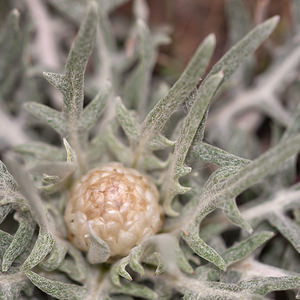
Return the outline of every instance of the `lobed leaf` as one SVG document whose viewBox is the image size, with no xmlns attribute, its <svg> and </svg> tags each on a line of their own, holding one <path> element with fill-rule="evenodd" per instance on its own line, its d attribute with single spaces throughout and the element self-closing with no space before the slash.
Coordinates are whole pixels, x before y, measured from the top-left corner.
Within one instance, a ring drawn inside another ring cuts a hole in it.
<svg viewBox="0 0 300 300">
<path fill-rule="evenodd" d="M 185 175 L 192 170 L 184 166 L 184 162 L 190 147 L 192 143 L 200 123 L 203 118 L 207 108 L 223 77 L 222 71 L 217 74 L 204 81 L 200 87 L 195 100 L 187 116 L 184 120 L 179 138 L 176 143 L 175 148 L 170 160 L 169 169 L 166 176 L 166 180 L 162 188 L 164 207 L 167 214 L 174 216 L 178 215 L 171 207 L 172 200 L 177 193 L 177 190 L 173 187 L 179 185 L 178 178 Z"/>
<path fill-rule="evenodd" d="M 219 254 L 211 247 L 207 244 L 201 239 L 196 231 L 192 233 L 191 231 L 186 233 L 183 232 L 182 235 L 183 238 L 194 252 L 201 257 L 214 264 L 220 268 L 221 270 L 225 270 L 226 268 L 226 263 L 220 254 Z"/>
<path fill-rule="evenodd" d="M 145 118 L 142 127 L 141 138 L 137 150 L 137 156 L 142 153 L 144 148 L 155 136 L 155 135 L 160 133 L 170 116 L 178 106 L 181 103 L 186 99 L 195 88 L 201 77 L 208 65 L 215 45 L 215 40 L 214 36 L 210 35 L 203 42 L 199 47 L 184 72 L 173 86 L 165 97 L 158 102 Z"/>
</svg>

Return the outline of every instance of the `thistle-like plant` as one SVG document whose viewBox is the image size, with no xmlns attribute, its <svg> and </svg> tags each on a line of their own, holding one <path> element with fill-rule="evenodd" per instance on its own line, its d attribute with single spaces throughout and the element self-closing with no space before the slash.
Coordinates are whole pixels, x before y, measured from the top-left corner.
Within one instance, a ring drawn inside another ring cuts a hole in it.
<svg viewBox="0 0 300 300">
<path fill-rule="evenodd" d="M 298 40 L 282 50 L 285 55 L 274 56 L 274 64 L 252 85 L 243 82 L 243 74 L 249 74 L 249 60 L 256 49 L 266 40 L 276 27 L 279 18 L 276 16 L 258 25 L 247 34 L 236 23 L 234 8 L 247 15 L 240 0 L 228 1 L 232 32 L 231 40 L 236 42 L 209 71 L 208 67 L 215 48 L 215 37 L 211 35 L 204 39 L 179 79 L 169 89 L 163 81 L 153 86 L 151 79 L 159 45 L 167 41 L 165 33 L 151 33 L 147 25 L 147 8 L 144 0 L 135 1 L 135 22 L 129 37 L 137 42 L 130 56 L 119 50 L 110 29 L 108 14 L 113 8 L 126 1 L 90 0 L 87 5 L 87 11 L 70 51 L 62 73 L 45 72 L 44 77 L 64 96 L 61 110 L 37 102 L 27 102 L 24 107 L 40 121 L 51 127 L 60 137 L 62 146 L 33 141 L 15 146 L 4 158 L 0 165 L 0 260 L 1 264 L 0 299 L 41 299 L 45 296 L 57 299 L 178 299 L 268 299 L 272 291 L 300 289 L 299 184 L 295 184 L 296 170 L 296 156 L 300 149 L 299 117 L 300 107 L 294 100 L 299 93 L 299 82 L 295 72 L 300 56 Z M 272 147 L 262 153 L 258 146 L 260 142 L 255 134 L 256 124 L 263 116 L 261 111 L 274 119 L 272 130 Z M 51 1 L 52 5 L 76 20 L 81 19 L 85 5 L 80 1 Z M 21 42 L 19 28 L 7 25 L 0 41 L 0 52 L 10 54 L 4 46 L 8 41 L 15 45 Z M 84 88 L 84 76 L 89 57 L 98 68 L 87 82 L 87 92 Z M 8 76 L 1 79 L 1 98 L 7 97 L 7 87 L 11 86 Z M 231 96 L 233 100 L 221 105 L 211 105 L 221 97 Z M 8 16 L 8 24 L 17 24 L 18 12 L 14 11 Z M 285 108 L 280 101 L 283 90 L 291 97 Z M 234 243 L 229 244 L 225 234 L 240 227 L 239 234 L 231 234 Z M 233 88 L 227 83 L 238 74 L 239 87 Z M 11 55 L 22 61 L 22 47 Z M 205 162 L 215 167 L 213 173 L 202 167 Z M 5 71 L 12 62 L 4 60 L 0 67 Z M 239 207 L 236 202 L 238 197 L 247 203 Z M 248 109 L 255 107 L 259 112 L 254 115 Z M 247 147 L 245 140 L 256 147 Z M 295 1 L 295 8 L 299 7 L 299 1 Z M 26 135 L 19 127 L 17 132 Z M 17 230 L 8 228 L 13 224 Z M 212 118 L 208 114 L 210 106 Z"/>
</svg>

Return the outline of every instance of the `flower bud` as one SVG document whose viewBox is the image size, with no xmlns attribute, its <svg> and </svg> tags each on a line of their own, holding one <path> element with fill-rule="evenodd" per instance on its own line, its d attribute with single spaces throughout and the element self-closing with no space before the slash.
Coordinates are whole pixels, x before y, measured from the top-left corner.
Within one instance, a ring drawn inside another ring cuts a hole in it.
<svg viewBox="0 0 300 300">
<path fill-rule="evenodd" d="M 162 226 L 163 214 L 162 208 L 159 204 L 159 194 L 157 189 L 153 183 L 144 175 L 134 169 L 127 168 L 118 163 L 109 163 L 98 168 L 91 170 L 74 184 L 72 188 L 70 198 L 67 204 L 65 214 L 65 219 L 69 232 L 70 240 L 80 249 L 84 251 L 88 251 L 90 246 L 90 234 L 89 225 L 98 236 L 109 245 L 111 256 L 124 256 L 128 254 L 130 249 L 142 242 L 143 240 L 159 231 Z"/>
</svg>

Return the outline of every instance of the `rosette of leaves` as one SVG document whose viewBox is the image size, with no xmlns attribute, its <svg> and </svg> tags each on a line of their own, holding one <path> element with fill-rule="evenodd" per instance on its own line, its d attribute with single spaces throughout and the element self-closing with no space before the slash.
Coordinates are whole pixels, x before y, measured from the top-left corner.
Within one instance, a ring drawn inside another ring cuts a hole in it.
<svg viewBox="0 0 300 300">
<path fill-rule="evenodd" d="M 183 73 L 173 86 L 157 100 L 157 95 L 151 99 L 149 91 L 157 44 L 144 19 L 138 17 L 139 62 L 133 70 L 124 89 L 123 97 L 110 101 L 118 92 L 114 84 L 100 82 L 100 92 L 84 106 L 84 72 L 98 32 L 104 33 L 97 3 L 89 0 L 87 12 L 71 48 L 63 74 L 44 73 L 45 78 L 64 95 L 62 112 L 38 103 L 26 103 L 26 109 L 43 122 L 54 129 L 61 137 L 64 147 L 59 147 L 39 142 L 33 142 L 17 146 L 14 151 L 21 154 L 25 163 L 21 163 L 18 156 L 10 154 L 0 166 L 0 220 L 2 224 L 0 235 L 0 254 L 1 260 L 0 299 L 34 299 L 36 288 L 55 299 L 132 299 L 136 297 L 147 299 L 171 299 L 182 296 L 186 299 L 266 299 L 265 295 L 273 291 L 299 289 L 300 285 L 299 273 L 257 261 L 257 249 L 279 232 L 296 251 L 300 251 L 300 241 L 298 224 L 299 186 L 285 183 L 267 191 L 240 211 L 235 198 L 258 182 L 266 186 L 272 180 L 284 182 L 278 168 L 284 164 L 287 174 L 294 173 L 295 159 L 291 160 L 300 150 L 299 118 L 300 110 L 296 111 L 276 145 L 253 160 L 244 159 L 203 141 L 209 105 L 229 78 L 271 33 L 278 22 L 278 17 L 274 17 L 257 26 L 232 47 L 211 69 L 203 79 L 215 46 L 215 38 L 211 34 L 202 42 Z M 133 248 L 127 257 L 108 261 L 110 254 L 106 243 L 94 234 L 89 252 L 85 256 L 69 242 L 63 219 L 64 209 L 72 182 L 94 166 L 114 159 L 147 174 L 158 186 L 166 217 L 162 231 Z M 230 246 L 226 246 L 221 234 L 233 226 L 239 226 L 243 230 L 240 239 Z M 205 182 L 201 172 L 196 173 L 199 163 L 208 162 L 217 166 Z M 188 111 L 176 125 L 171 117 L 189 99 Z M 15 233 L 4 230 L 13 219 L 18 223 Z M 294 221 L 285 214 L 292 209 L 295 215 Z M 166 136 L 166 128 L 173 128 L 173 132 Z M 273 177 L 264 178 L 272 172 Z"/>
</svg>

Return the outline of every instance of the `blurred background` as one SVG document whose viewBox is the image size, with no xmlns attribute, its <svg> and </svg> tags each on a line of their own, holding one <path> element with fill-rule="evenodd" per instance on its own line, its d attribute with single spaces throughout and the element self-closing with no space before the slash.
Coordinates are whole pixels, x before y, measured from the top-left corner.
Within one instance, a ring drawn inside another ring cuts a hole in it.
<svg viewBox="0 0 300 300">
<path fill-rule="evenodd" d="M 149 18 L 151 26 L 155 27 L 164 24 L 171 26 L 171 44 L 162 48 L 158 61 L 159 64 L 167 68 L 168 74 L 178 77 L 184 67 L 195 51 L 200 42 L 210 33 L 216 34 L 217 45 L 212 64 L 223 55 L 228 47 L 228 36 L 227 32 L 228 24 L 226 16 L 226 0 L 147 0 L 150 10 Z M 276 42 L 280 44 L 292 26 L 291 11 L 291 0 L 245 0 L 244 2 L 248 9 L 252 19 L 253 26 L 274 15 L 280 15 L 281 19 L 280 23 L 272 37 Z M 116 15 L 122 15 L 130 18 L 132 13 L 132 4 L 130 1 L 115 12 Z M 268 59 L 268 52 L 260 50 L 257 54 L 262 58 Z M 266 62 L 261 61 L 262 65 Z"/>
</svg>

